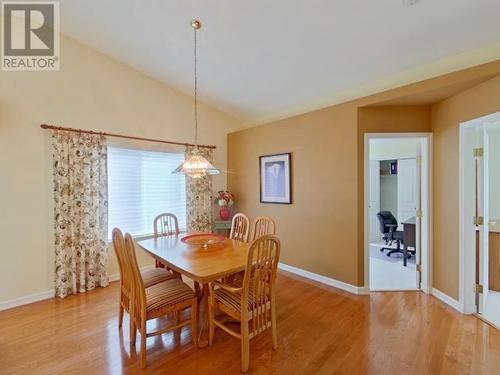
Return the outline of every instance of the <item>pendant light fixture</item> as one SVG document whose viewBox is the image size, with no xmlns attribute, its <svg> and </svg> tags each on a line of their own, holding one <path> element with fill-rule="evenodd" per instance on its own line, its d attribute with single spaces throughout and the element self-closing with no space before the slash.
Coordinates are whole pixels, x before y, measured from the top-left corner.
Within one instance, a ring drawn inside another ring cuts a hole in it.
<svg viewBox="0 0 500 375">
<path fill-rule="evenodd" d="M 197 31 L 201 28 L 202 24 L 199 20 L 194 19 L 190 21 L 194 31 L 194 89 L 195 137 L 195 145 L 191 156 L 171 173 L 177 174 L 184 174 L 194 178 L 200 178 L 209 175 L 215 175 L 221 172 L 216 168 L 205 158 L 201 155 L 198 146 L 198 114 L 197 91 L 197 85 L 198 81 L 197 72 Z"/>
</svg>

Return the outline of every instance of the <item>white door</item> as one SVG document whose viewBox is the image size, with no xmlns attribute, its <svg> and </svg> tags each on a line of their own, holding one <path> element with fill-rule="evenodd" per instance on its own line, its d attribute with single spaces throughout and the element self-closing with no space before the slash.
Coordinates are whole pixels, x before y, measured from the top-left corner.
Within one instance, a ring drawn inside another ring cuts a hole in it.
<svg viewBox="0 0 500 375">
<path fill-rule="evenodd" d="M 415 257 L 417 282 L 417 289 L 421 289 L 422 279 L 421 265 L 422 263 L 422 255 L 421 251 L 422 245 L 422 181 L 423 155 L 423 142 L 419 142 L 417 149 L 417 158 L 415 161 L 415 202 L 416 230 Z"/>
<path fill-rule="evenodd" d="M 477 299 L 477 311 L 482 314 L 484 313 L 486 306 L 489 288 L 489 214 L 489 174 L 488 172 L 489 162 L 488 158 L 489 144 L 488 132 L 486 127 L 482 127 L 477 129 L 477 146 L 474 153 L 476 174 L 476 271 L 476 284 L 481 285 L 476 291 Z"/>
<path fill-rule="evenodd" d="M 416 159 L 403 159 L 398 161 L 398 213 L 398 221 L 401 229 L 402 227 L 402 223 L 408 219 L 416 216 L 417 200 L 417 166 Z"/>
<path fill-rule="evenodd" d="M 369 234 L 370 242 L 376 242 L 380 241 L 381 237 L 378 220 L 376 215 L 380 210 L 380 162 L 376 160 L 370 160 L 370 167 L 369 176 L 370 180 L 369 191 L 369 210 L 370 226 L 370 230 Z"/>
</svg>

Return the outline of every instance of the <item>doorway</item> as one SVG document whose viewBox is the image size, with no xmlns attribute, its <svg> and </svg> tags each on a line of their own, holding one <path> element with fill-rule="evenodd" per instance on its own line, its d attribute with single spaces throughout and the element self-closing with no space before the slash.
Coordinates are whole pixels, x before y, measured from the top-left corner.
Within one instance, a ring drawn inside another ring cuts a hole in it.
<svg viewBox="0 0 500 375">
<path fill-rule="evenodd" d="M 460 297 L 464 306 L 465 313 L 473 313 L 500 329 L 500 113 L 493 114 L 460 124 L 460 190 L 461 203 L 460 207 L 461 231 L 460 247 L 461 257 L 461 274 Z"/>
<path fill-rule="evenodd" d="M 432 135 L 428 133 L 415 133 L 392 134 L 365 134 L 365 288 L 374 291 L 423 290 L 430 294 L 430 287 L 431 205 L 431 165 Z"/>
</svg>

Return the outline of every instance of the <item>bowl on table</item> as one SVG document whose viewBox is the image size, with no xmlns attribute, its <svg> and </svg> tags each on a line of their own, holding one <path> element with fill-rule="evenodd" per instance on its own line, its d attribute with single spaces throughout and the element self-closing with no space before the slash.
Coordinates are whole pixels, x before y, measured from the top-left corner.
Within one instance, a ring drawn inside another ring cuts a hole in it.
<svg viewBox="0 0 500 375">
<path fill-rule="evenodd" d="M 190 244 L 198 246 L 204 249 L 206 249 L 211 246 L 218 244 L 224 241 L 226 237 L 213 233 L 198 233 L 200 234 L 195 234 L 184 236 L 186 237 L 181 238 L 181 241 L 187 244 Z"/>
</svg>

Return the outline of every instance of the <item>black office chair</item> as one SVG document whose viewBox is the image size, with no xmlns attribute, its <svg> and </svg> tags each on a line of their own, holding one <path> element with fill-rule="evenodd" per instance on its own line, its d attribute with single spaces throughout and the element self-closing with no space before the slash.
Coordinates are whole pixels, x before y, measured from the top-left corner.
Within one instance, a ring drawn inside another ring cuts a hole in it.
<svg viewBox="0 0 500 375">
<path fill-rule="evenodd" d="M 386 247 L 382 247 L 379 251 L 389 250 L 387 257 L 394 253 L 404 253 L 400 246 L 403 242 L 403 231 L 397 231 L 398 223 L 396 219 L 393 214 L 389 211 L 382 211 L 376 214 L 379 221 L 380 230 L 383 235 L 386 245 L 391 246 L 395 240 L 397 245 L 396 249 Z M 408 254 L 408 258 L 410 258 L 412 254 Z"/>
</svg>

